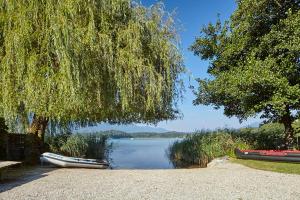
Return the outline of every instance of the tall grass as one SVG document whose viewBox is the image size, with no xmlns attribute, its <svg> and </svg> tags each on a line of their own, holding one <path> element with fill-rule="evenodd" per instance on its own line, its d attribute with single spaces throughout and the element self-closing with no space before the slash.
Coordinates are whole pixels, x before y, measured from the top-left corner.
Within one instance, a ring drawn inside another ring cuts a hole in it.
<svg viewBox="0 0 300 200">
<path fill-rule="evenodd" d="M 62 153 L 61 148 L 67 141 L 69 137 L 70 138 L 72 134 L 70 133 L 61 133 L 63 134 L 50 135 L 46 135 L 45 139 L 45 143 L 49 146 L 49 150 L 54 153 Z"/>
<path fill-rule="evenodd" d="M 107 156 L 106 153 L 108 151 L 107 140 L 107 136 L 103 135 L 102 136 L 98 135 L 90 134 L 88 135 L 72 134 L 66 133 L 68 134 L 61 134 L 54 136 L 49 136 L 46 141 L 46 142 L 49 146 L 50 151 L 54 153 L 57 153 L 69 156 L 85 158 L 103 159 Z"/>
<path fill-rule="evenodd" d="M 217 131 L 215 132 L 204 132 L 196 133 L 188 137 L 182 141 L 178 141 L 173 144 L 169 148 L 168 154 L 171 161 L 176 168 L 185 167 L 197 166 L 198 167 L 206 167 L 209 162 L 213 159 L 217 157 L 226 156 L 224 155 L 234 156 L 234 148 L 250 148 L 250 145 L 241 139 L 233 137 L 231 133 Z"/>
<path fill-rule="evenodd" d="M 99 136 L 92 134 L 86 136 L 86 140 L 88 145 L 86 152 L 87 157 L 92 158 L 99 159 L 103 159 L 103 157 L 108 157 L 108 154 L 107 156 L 110 147 L 107 143 L 108 137 L 104 135 Z"/>
<path fill-rule="evenodd" d="M 61 153 L 65 154 L 63 155 L 78 157 L 85 157 L 87 156 L 88 144 L 86 137 L 85 137 L 81 135 L 71 135 L 67 140 L 60 148 Z"/>
</svg>

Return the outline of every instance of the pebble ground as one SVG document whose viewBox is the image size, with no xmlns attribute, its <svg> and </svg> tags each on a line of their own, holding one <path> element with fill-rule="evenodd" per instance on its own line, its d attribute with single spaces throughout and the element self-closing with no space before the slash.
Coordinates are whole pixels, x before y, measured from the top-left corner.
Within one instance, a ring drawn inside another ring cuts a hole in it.
<svg viewBox="0 0 300 200">
<path fill-rule="evenodd" d="M 187 169 L 165 170 L 105 170 L 83 169 L 50 169 L 40 168 L 36 169 L 20 179 L 11 182 L 0 184 L 0 200 L 28 200 L 33 199 L 44 200 L 53 199 L 72 200 L 77 199 L 81 200 L 98 199 L 127 200 L 144 200 L 148 199 L 161 200 L 217 199 L 223 200 L 230 199 L 247 200 L 245 199 L 253 200 L 260 199 L 264 200 L 271 199 L 282 200 L 286 199 L 291 200 L 300 200 L 300 176 L 257 170 L 228 162 L 221 162 L 204 169 Z"/>
</svg>

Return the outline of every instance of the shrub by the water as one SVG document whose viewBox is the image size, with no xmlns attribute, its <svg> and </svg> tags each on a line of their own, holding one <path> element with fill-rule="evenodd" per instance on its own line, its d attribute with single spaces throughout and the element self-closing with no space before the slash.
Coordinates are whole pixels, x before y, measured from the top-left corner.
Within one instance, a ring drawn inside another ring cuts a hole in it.
<svg viewBox="0 0 300 200">
<path fill-rule="evenodd" d="M 107 141 L 108 137 L 105 135 L 98 136 L 93 134 L 91 134 L 86 136 L 86 140 L 88 145 L 86 152 L 86 156 L 90 158 L 101 159 L 106 156 L 107 156 L 106 154 L 108 151 L 109 146 L 107 145 Z"/>
<path fill-rule="evenodd" d="M 284 136 L 285 138 L 284 132 L 284 128 L 282 124 L 278 123 L 268 123 L 270 124 L 265 124 L 258 128 L 245 128 L 238 130 L 235 132 L 235 136 L 241 138 L 249 143 L 251 143 L 255 149 L 264 149 L 268 150 L 275 149 L 280 149 L 284 143 Z"/>
<path fill-rule="evenodd" d="M 67 140 L 60 148 L 61 151 L 64 155 L 78 157 L 85 157 L 88 147 L 87 139 L 84 136 L 76 134 L 77 135 L 71 135 Z"/>
<path fill-rule="evenodd" d="M 223 156 L 228 155 L 233 156 L 234 148 L 250 148 L 250 145 L 241 139 L 233 137 L 230 133 L 219 131 L 214 132 L 204 132 L 196 133 L 188 137 L 182 141 L 178 141 L 173 144 L 169 149 L 169 157 L 171 161 L 175 167 L 188 167 L 193 166 L 202 167 L 206 167 L 209 162 L 214 158 Z"/>
<path fill-rule="evenodd" d="M 49 146 L 51 152 L 56 153 L 62 154 L 68 156 L 87 158 L 101 159 L 105 158 L 107 149 L 107 136 L 104 135 L 102 136 L 90 134 L 91 135 L 85 135 L 65 133 L 66 134 L 59 134 L 55 136 L 51 136 L 47 138 L 46 142 Z"/>
<path fill-rule="evenodd" d="M 50 145 L 49 146 L 50 151 L 54 153 L 61 153 L 61 147 L 66 143 L 68 139 L 71 135 L 71 133 L 65 133 L 61 134 L 58 134 L 54 136 L 47 136 L 45 139 L 46 144 Z"/>
</svg>

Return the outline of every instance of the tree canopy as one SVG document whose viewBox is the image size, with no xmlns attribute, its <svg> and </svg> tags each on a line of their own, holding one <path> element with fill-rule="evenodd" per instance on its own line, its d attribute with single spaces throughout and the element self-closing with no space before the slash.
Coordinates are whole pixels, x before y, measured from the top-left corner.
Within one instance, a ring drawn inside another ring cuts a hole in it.
<svg viewBox="0 0 300 200">
<path fill-rule="evenodd" d="M 98 122 L 102 121 L 121 122 L 157 122 L 158 120 L 171 119 L 177 117 L 176 101 L 180 95 L 181 83 L 179 75 L 184 69 L 175 25 L 172 15 L 165 12 L 162 4 L 157 4 L 148 8 L 129 0 L 24 0 L 20 1 L 8 0 L 0 0 L 0 113 L 2 117 L 14 119 L 23 115 L 27 116 L 32 114 L 45 117 L 50 120 L 76 122 Z"/>
<path fill-rule="evenodd" d="M 224 107 L 224 113 L 228 116 L 236 116 L 241 120 L 260 114 L 262 118 L 268 119 L 270 121 L 278 121 L 284 123 L 288 143 L 292 142 L 292 128 L 291 124 L 295 115 L 300 109 L 300 7 L 300 0 L 239 0 L 237 3 L 238 7 L 229 20 L 224 23 L 219 21 L 215 24 L 210 24 L 203 28 L 201 36 L 197 37 L 191 49 L 194 53 L 204 59 L 210 60 L 210 64 L 208 72 L 212 77 L 211 79 L 199 80 L 200 87 L 197 93 L 197 99 L 193 102 L 197 104 L 213 105 L 217 108 Z"/>
</svg>

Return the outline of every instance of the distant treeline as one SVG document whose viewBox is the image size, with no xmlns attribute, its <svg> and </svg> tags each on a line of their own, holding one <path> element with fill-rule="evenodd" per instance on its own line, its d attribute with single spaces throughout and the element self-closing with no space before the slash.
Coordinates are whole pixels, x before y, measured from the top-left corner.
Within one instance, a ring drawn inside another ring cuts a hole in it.
<svg viewBox="0 0 300 200">
<path fill-rule="evenodd" d="M 105 135 L 112 139 L 131 138 L 183 138 L 189 134 L 190 133 L 174 132 L 155 133 L 153 132 L 144 132 L 128 133 L 121 131 L 114 130 L 111 130 L 107 131 L 103 131 L 94 133 L 92 134 L 101 135 Z"/>
</svg>

